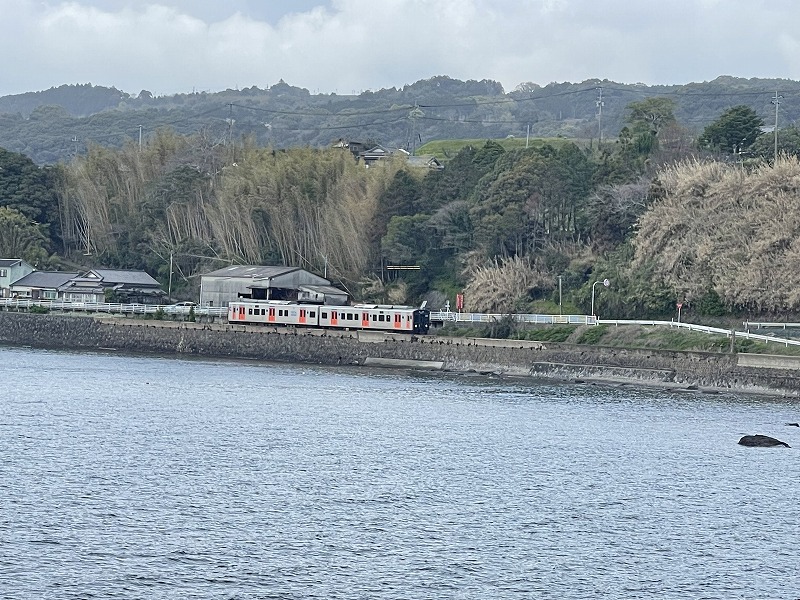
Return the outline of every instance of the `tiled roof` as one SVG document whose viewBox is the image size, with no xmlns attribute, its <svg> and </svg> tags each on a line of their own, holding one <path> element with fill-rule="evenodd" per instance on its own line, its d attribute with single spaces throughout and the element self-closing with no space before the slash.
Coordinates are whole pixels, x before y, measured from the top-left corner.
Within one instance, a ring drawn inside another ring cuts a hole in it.
<svg viewBox="0 0 800 600">
<path fill-rule="evenodd" d="M 48 288 L 55 289 L 65 284 L 70 280 L 80 275 L 74 272 L 35 271 L 16 281 L 13 286 L 19 286 L 35 288 Z"/>
<path fill-rule="evenodd" d="M 104 285 L 121 284 L 143 286 L 153 286 L 158 287 L 159 283 L 152 277 L 144 271 L 134 270 L 98 269 L 94 269 L 89 273 L 95 273 L 101 278 Z"/>
</svg>

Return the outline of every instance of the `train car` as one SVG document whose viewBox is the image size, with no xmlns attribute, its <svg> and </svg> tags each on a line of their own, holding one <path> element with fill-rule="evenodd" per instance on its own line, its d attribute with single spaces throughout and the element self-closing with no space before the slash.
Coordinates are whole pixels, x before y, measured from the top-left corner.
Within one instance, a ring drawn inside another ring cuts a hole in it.
<svg viewBox="0 0 800 600">
<path fill-rule="evenodd" d="M 423 334 L 428 332 L 430 325 L 430 311 L 406 306 L 356 304 L 349 306 L 320 306 L 319 326 L 323 327 L 346 328 L 407 333 Z"/>
<path fill-rule="evenodd" d="M 319 323 L 319 312 L 320 306 L 299 304 L 286 301 L 241 301 L 230 303 L 228 307 L 228 321 L 232 323 L 279 325 L 288 325 L 316 327 Z"/>
<path fill-rule="evenodd" d="M 430 311 L 423 308 L 416 309 L 408 306 L 380 305 L 368 305 L 364 304 L 344 306 L 301 304 L 287 301 L 249 301 L 230 302 L 228 309 L 228 322 L 233 323 L 300 326 L 342 329 L 357 329 L 403 333 L 424 334 L 428 332 L 430 325 Z"/>
</svg>

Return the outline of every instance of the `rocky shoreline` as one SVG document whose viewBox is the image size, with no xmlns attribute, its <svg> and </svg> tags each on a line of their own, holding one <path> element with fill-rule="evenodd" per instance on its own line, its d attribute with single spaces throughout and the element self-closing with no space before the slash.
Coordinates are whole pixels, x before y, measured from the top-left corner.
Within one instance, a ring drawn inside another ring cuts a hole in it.
<svg viewBox="0 0 800 600">
<path fill-rule="evenodd" d="M 90 350 L 187 355 L 333 365 L 342 364 L 486 374 L 588 383 L 629 384 L 706 392 L 733 391 L 795 397 L 800 396 L 800 358 L 783 356 L 689 352 L 628 348 L 618 348 L 511 340 L 425 336 L 352 331 L 325 331 L 222 324 L 161 321 L 101 316 L 47 315 L 0 311 L 0 344 L 53 349 Z"/>
</svg>

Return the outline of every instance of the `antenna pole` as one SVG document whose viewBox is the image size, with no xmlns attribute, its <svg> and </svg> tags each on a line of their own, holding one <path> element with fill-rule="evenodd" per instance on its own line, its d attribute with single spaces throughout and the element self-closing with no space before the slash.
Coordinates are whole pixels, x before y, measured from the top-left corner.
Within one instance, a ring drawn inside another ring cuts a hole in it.
<svg viewBox="0 0 800 600">
<path fill-rule="evenodd" d="M 774 162 L 777 163 L 778 149 L 778 109 L 781 102 L 779 101 L 784 97 L 781 95 L 779 95 L 777 89 L 774 97 L 771 101 L 775 106 L 775 114 L 774 137 Z"/>
<path fill-rule="evenodd" d="M 603 98 L 602 100 L 603 91 L 602 87 L 598 87 L 598 97 L 596 101 L 597 112 L 598 126 L 599 141 L 599 145 L 602 144 L 602 109 L 604 105 Z"/>
</svg>

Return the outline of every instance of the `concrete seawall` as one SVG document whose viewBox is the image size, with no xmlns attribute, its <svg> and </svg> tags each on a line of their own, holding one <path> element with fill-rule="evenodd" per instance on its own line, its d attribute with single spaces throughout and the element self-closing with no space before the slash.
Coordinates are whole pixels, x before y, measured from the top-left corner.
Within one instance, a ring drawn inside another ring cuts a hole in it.
<svg viewBox="0 0 800 600">
<path fill-rule="evenodd" d="M 107 350 L 238 358 L 333 365 L 354 364 L 500 374 L 566 380 L 597 380 L 702 389 L 732 389 L 757 393 L 800 395 L 800 360 L 779 356 L 688 352 L 585 346 L 525 341 L 437 337 L 350 331 L 326 331 L 220 324 L 185 323 L 118 318 L 0 312 L 0 344 L 55 349 Z"/>
</svg>

